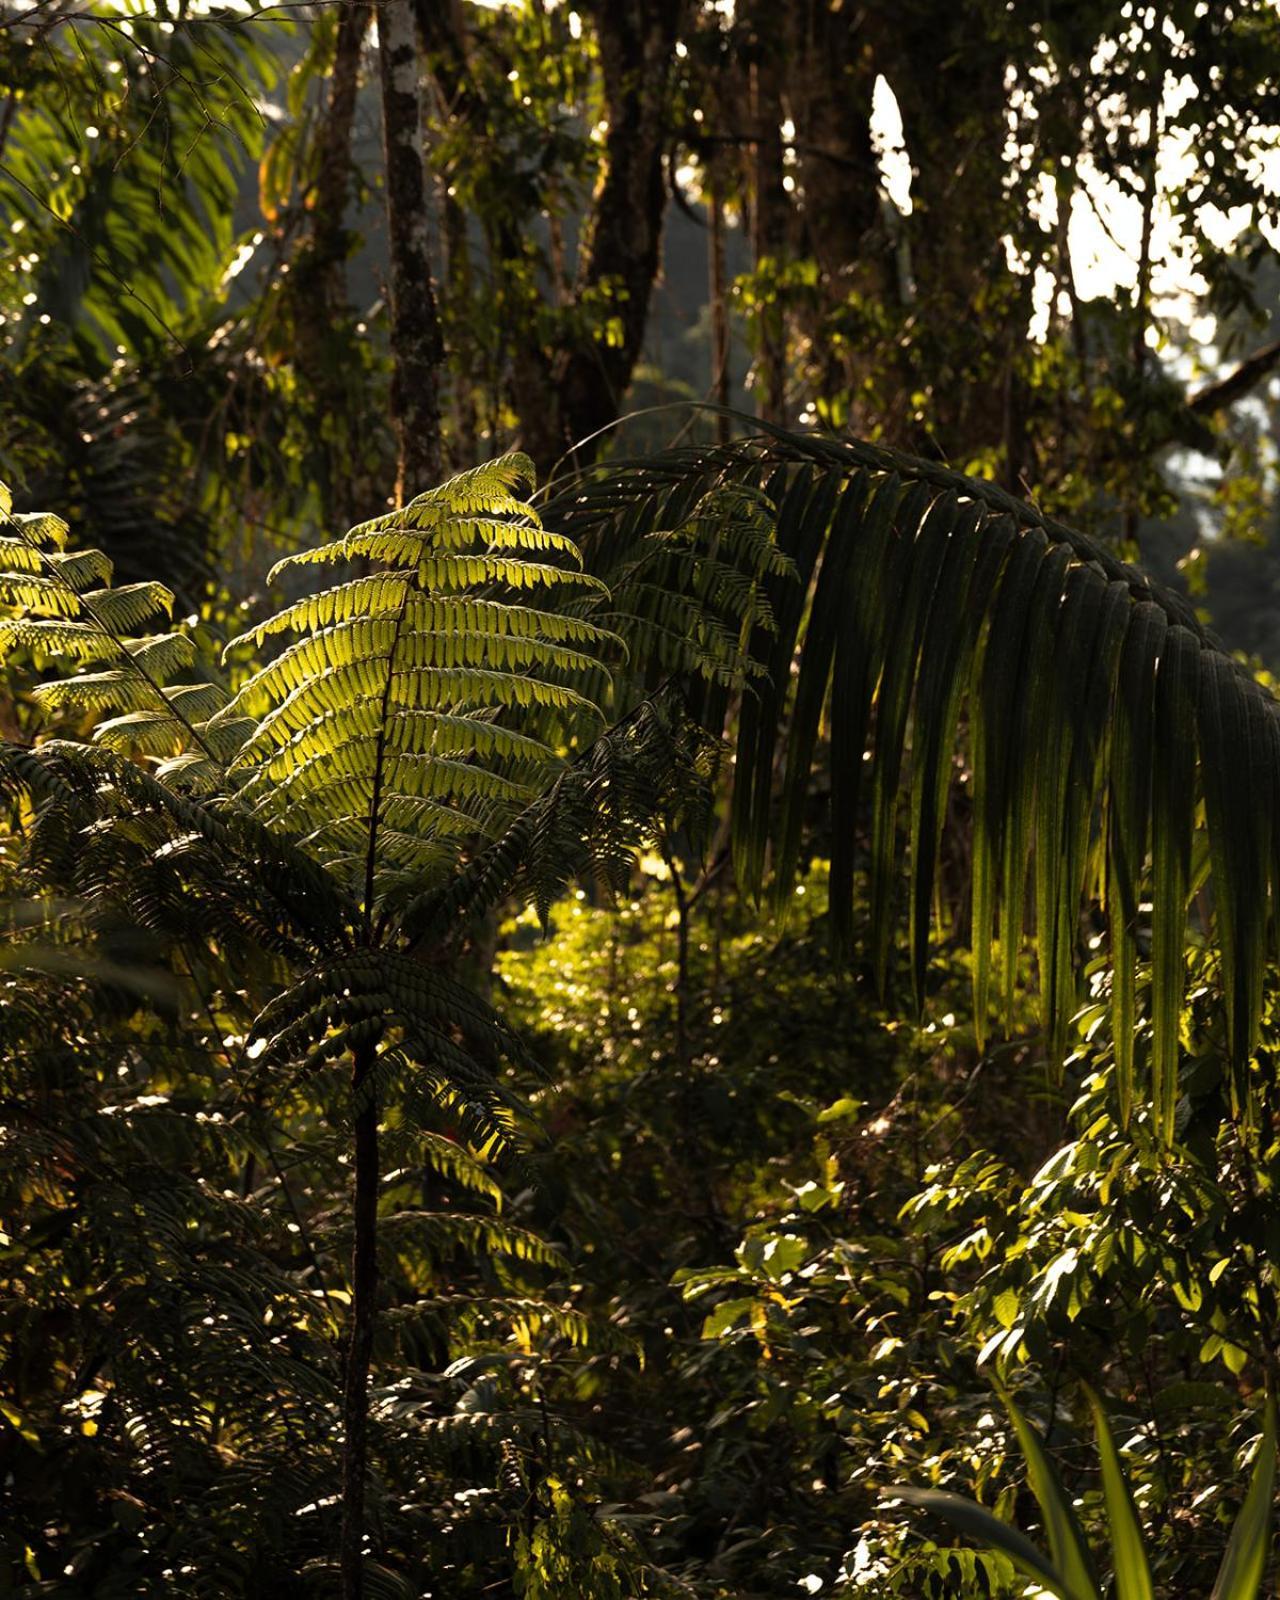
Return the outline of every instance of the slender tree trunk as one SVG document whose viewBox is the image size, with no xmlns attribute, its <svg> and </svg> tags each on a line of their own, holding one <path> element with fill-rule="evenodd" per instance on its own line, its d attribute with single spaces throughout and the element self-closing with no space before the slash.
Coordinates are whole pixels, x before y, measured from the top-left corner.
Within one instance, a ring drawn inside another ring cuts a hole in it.
<svg viewBox="0 0 1280 1600">
<path fill-rule="evenodd" d="M 352 0 L 343 0 L 337 31 L 328 99 L 315 143 L 315 175 L 312 193 L 313 237 L 326 269 L 335 270 L 345 260 L 348 242 L 345 221 L 352 167 L 350 146 L 359 88 L 359 67 L 371 11 Z"/>
<path fill-rule="evenodd" d="M 801 198 L 794 215 L 799 255 L 813 259 L 818 273 L 815 296 L 803 298 L 794 313 L 807 344 L 814 399 L 846 403 L 850 425 L 884 424 L 882 415 L 867 416 L 863 396 L 886 388 L 870 371 L 885 355 L 871 351 L 867 339 L 833 340 L 830 333 L 851 303 L 878 302 L 894 308 L 901 299 L 904 274 L 898 268 L 880 193 L 880 175 L 869 129 L 876 67 L 866 47 L 862 8 L 834 7 L 826 0 L 797 0 L 785 9 L 786 106 L 795 126 L 795 170 Z"/>
<path fill-rule="evenodd" d="M 693 10 L 692 0 L 582 0 L 579 10 L 591 18 L 596 39 L 605 131 L 600 174 L 580 230 L 575 287 L 564 285 L 547 297 L 592 314 L 565 318 L 555 343 L 548 343 L 543 326 L 545 305 L 526 219 L 498 217 L 491 223 L 488 242 L 510 368 L 508 394 L 519 421 L 519 442 L 533 457 L 544 479 L 569 449 L 613 422 L 642 350 L 652 288 L 660 270 L 662 231 L 667 199 L 663 162 L 670 135 L 669 82 L 680 32 Z M 415 0 L 416 13 L 443 99 L 454 117 L 483 129 L 485 100 L 474 84 L 461 8 L 450 0 Z M 611 324 L 608 337 L 595 323 L 606 306 Z M 591 459 L 597 446 L 590 444 L 575 455 L 579 465 Z M 550 42 L 554 9 L 540 10 Z M 561 251 L 552 219 L 553 253 Z M 559 266 L 553 269 L 553 285 L 561 280 Z"/>
<path fill-rule="evenodd" d="M 0 115 L 0 154 L 2 154 L 14 116 L 16 110 L 18 99 L 16 90 L 11 90 L 7 95 L 3 112 Z"/>
<path fill-rule="evenodd" d="M 288 284 L 296 365 L 303 387 L 303 403 L 311 406 L 308 422 L 317 436 L 325 513 L 338 528 L 348 528 L 356 519 L 363 495 L 356 463 L 365 459 L 358 408 L 353 405 L 345 370 L 354 333 L 346 274 L 351 238 L 346 222 L 352 170 L 351 141 L 359 89 L 360 69 L 370 10 L 354 0 L 343 0 L 337 23 L 329 90 L 312 149 L 314 165 L 307 201 L 310 232 L 293 260 Z"/>
<path fill-rule="evenodd" d="M 444 352 L 431 274 L 428 199 L 422 152 L 417 37 L 411 0 L 384 0 L 377 10 L 390 268 L 391 355 L 392 359 L 391 405 L 398 444 L 397 503 L 437 483 L 441 475 L 440 376 Z"/>
<path fill-rule="evenodd" d="M 663 164 L 669 129 L 668 87 L 679 33 L 691 6 L 686 0 L 593 0 L 582 8 L 593 16 L 608 130 L 604 142 L 604 162 L 582 236 L 578 298 L 583 305 L 600 292 L 608 293 L 617 329 L 613 339 L 579 338 L 556 355 L 554 371 L 567 441 L 575 445 L 614 420 L 642 349 L 652 289 L 660 270 L 663 223 L 667 200 Z M 594 446 L 578 459 L 589 459 Z"/>
<path fill-rule="evenodd" d="M 758 5 L 752 18 L 753 31 L 750 88 L 753 129 L 753 249 L 757 273 L 767 261 L 776 277 L 780 272 L 787 250 L 788 198 L 783 184 L 782 107 L 777 18 L 771 6 Z M 762 306 L 758 319 L 759 356 L 757 410 L 763 420 L 778 424 L 785 422 L 786 368 L 786 319 L 780 297 Z"/>
<path fill-rule="evenodd" d="M 1149 108 L 1148 145 L 1143 182 L 1142 219 L 1138 262 L 1134 296 L 1131 360 L 1136 393 L 1135 404 L 1141 404 L 1141 392 L 1148 364 L 1146 338 L 1150 317 L 1150 295 L 1152 264 L 1152 232 L 1158 198 L 1158 161 L 1162 127 L 1161 104 L 1164 75 L 1162 64 L 1156 82 L 1156 90 Z M 1135 489 L 1131 491 L 1124 518 L 1124 537 L 1131 545 L 1136 541 L 1140 519 Z"/>
<path fill-rule="evenodd" d="M 730 331 L 726 300 L 726 274 L 724 208 L 714 166 L 709 177 L 708 285 L 712 350 L 711 394 L 715 405 L 727 408 L 730 402 Z M 723 414 L 716 418 L 716 440 L 722 444 L 728 443 L 730 435 L 730 419 Z"/>
<path fill-rule="evenodd" d="M 466 214 L 460 204 L 446 192 L 442 200 L 445 252 L 445 318 L 449 333 L 449 347 L 454 359 L 452 394 L 455 436 L 450 454 L 452 466 L 462 470 L 477 465 L 479 460 L 476 393 L 478 385 L 479 353 L 468 329 L 472 296 L 472 273 Z"/>
<path fill-rule="evenodd" d="M 353 1203 L 352 1302 L 344 1378 L 343 1411 L 342 1513 L 340 1560 L 342 1600 L 362 1600 L 366 1485 L 368 1453 L 368 1393 L 378 1276 L 377 1259 L 377 1203 L 379 1179 L 377 1088 L 371 1080 L 377 1053 L 369 1044 L 355 1051 L 351 1084 L 354 1127 L 354 1199 Z"/>
</svg>

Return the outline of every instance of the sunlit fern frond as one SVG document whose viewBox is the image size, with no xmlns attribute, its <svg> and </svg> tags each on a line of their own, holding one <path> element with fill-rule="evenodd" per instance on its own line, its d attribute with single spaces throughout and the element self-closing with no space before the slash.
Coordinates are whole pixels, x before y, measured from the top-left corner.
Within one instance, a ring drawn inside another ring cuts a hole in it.
<svg viewBox="0 0 1280 1600">
<path fill-rule="evenodd" d="M 370 916 L 373 900 L 400 882 L 438 879 L 465 836 L 492 836 L 551 782 L 562 763 L 561 748 L 583 728 L 597 728 L 602 714 L 577 685 L 622 651 L 620 641 L 597 621 L 556 608 L 567 596 L 603 592 L 601 581 L 583 573 L 573 542 L 545 528 L 516 489 L 533 478 L 528 459 L 514 454 L 462 474 L 336 541 L 282 560 L 272 576 L 318 563 L 377 567 L 284 607 L 232 645 L 291 633 L 294 641 L 253 673 L 211 725 L 215 732 L 235 719 L 249 719 L 250 729 L 231 766 L 240 798 L 273 827 L 285 827 L 363 896 Z"/>
<path fill-rule="evenodd" d="M 204 777 L 217 765 L 215 751 L 198 729 L 227 699 L 220 687 L 211 683 L 176 684 L 169 681 L 192 666 L 197 650 L 188 632 L 142 632 L 171 613 L 174 596 L 165 585 L 151 580 L 112 586 L 112 562 L 98 549 L 67 549 L 70 529 L 60 518 L 47 514 L 14 514 L 8 488 L 0 487 L 0 660 L 27 662 L 32 677 L 31 698 L 47 720 L 94 719 L 93 738 L 111 748 L 159 758 L 188 758 L 188 778 L 196 779 L 193 757 Z"/>
<path fill-rule="evenodd" d="M 512 897 L 534 905 L 545 922 L 553 903 L 575 879 L 607 895 L 624 890 L 639 851 L 654 842 L 658 828 L 683 829 L 693 843 L 699 843 L 710 815 L 720 748 L 689 715 L 680 696 L 670 688 L 640 702 L 629 715 L 586 747 L 561 773 L 548 790 L 523 809 L 500 836 L 460 864 L 447 881 L 412 897 L 400 912 L 400 925 L 414 947 L 446 945 L 462 936 L 470 922 Z"/>
<path fill-rule="evenodd" d="M 501 1210 L 504 1200 L 503 1192 L 488 1164 L 455 1137 L 426 1126 L 426 1117 L 417 1122 L 411 1112 L 407 1117 L 390 1120 L 384 1131 L 382 1150 L 384 1159 L 390 1160 L 395 1150 L 397 1133 L 400 1127 L 406 1127 L 406 1156 L 412 1158 L 413 1165 L 393 1166 L 382 1175 L 383 1193 L 418 1184 L 425 1166 L 434 1176 L 447 1180 L 469 1196 L 477 1196 L 492 1203 L 497 1210 Z"/>
<path fill-rule="evenodd" d="M 451 1335 L 458 1348 L 472 1348 L 483 1339 L 495 1340 L 511 1329 L 528 1346 L 543 1338 L 554 1338 L 573 1348 L 586 1348 L 594 1343 L 626 1351 L 628 1344 L 606 1325 L 603 1337 L 588 1315 L 569 1305 L 562 1305 L 546 1298 L 454 1293 L 403 1305 L 386 1316 L 386 1326 L 403 1340 L 426 1330 L 438 1341 Z"/>
<path fill-rule="evenodd" d="M 389 1257 L 402 1256 L 401 1270 L 407 1269 L 421 1278 L 429 1278 L 433 1268 L 458 1256 L 507 1256 L 519 1262 L 568 1270 L 563 1256 L 539 1234 L 492 1216 L 456 1211 L 401 1208 L 381 1218 L 381 1235 Z M 336 1244 L 340 1247 L 348 1241 L 351 1225 L 348 1217 L 334 1217 L 331 1227 Z"/>
</svg>

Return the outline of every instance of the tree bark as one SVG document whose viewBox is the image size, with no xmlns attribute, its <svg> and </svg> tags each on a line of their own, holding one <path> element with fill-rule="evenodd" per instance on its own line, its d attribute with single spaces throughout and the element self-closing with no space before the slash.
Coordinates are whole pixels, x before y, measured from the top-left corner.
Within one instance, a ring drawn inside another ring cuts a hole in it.
<svg viewBox="0 0 1280 1600">
<path fill-rule="evenodd" d="M 444 351 L 431 273 L 427 187 L 422 154 L 417 37 L 411 0 L 384 0 L 377 10 L 390 268 L 389 288 L 392 362 L 391 407 L 398 445 L 397 504 L 438 482 L 441 475 L 440 377 Z"/>
<path fill-rule="evenodd" d="M 453 364 L 451 392 L 454 427 L 450 464 L 452 469 L 460 470 L 476 466 L 479 461 L 475 373 L 481 356 L 470 334 L 468 318 L 472 295 L 472 273 L 466 214 L 456 200 L 446 192 L 442 198 L 445 256 L 445 286 L 443 306 Z"/>
<path fill-rule="evenodd" d="M 360 444 L 360 418 L 353 413 L 343 367 L 349 356 L 352 316 L 345 271 L 352 241 L 346 222 L 352 168 L 351 141 L 359 88 L 360 65 L 371 10 L 353 0 L 343 0 L 337 24 L 329 91 L 312 150 L 314 169 L 306 201 L 312 229 L 293 263 L 288 283 L 296 364 L 318 439 L 325 513 L 338 527 L 347 528 L 357 519 L 360 497 L 354 463 L 365 455 Z"/>
<path fill-rule="evenodd" d="M 591 0 L 579 8 L 593 20 L 602 82 L 604 137 L 599 179 L 582 231 L 577 279 L 568 297 L 551 272 L 552 300 L 567 300 L 553 341 L 544 336 L 546 300 L 536 287 L 539 277 L 527 218 L 495 215 L 484 219 L 509 361 L 507 392 L 519 420 L 520 441 L 545 478 L 567 450 L 614 421 L 642 349 L 652 289 L 660 269 L 662 232 L 667 200 L 663 166 L 669 135 L 669 82 L 680 30 L 691 11 L 691 0 Z M 483 126 L 484 108 L 472 82 L 466 35 L 456 7 L 442 0 L 416 0 L 419 20 L 444 101 L 454 116 Z M 586 446 L 576 459 L 590 459 L 595 446 Z M 602 309 L 610 326 L 598 326 Z"/>
<path fill-rule="evenodd" d="M 315 142 L 315 174 L 310 200 L 313 219 L 313 238 L 319 255 L 327 268 L 337 268 L 345 260 L 348 242 L 345 220 L 351 173 L 351 140 L 359 88 L 359 65 L 371 11 L 353 0 L 344 0 L 338 21 L 333 65 L 325 111 Z"/>
<path fill-rule="evenodd" d="M 782 101 L 783 69 L 780 9 L 770 0 L 760 0 L 747 15 L 752 133 L 752 238 L 755 272 L 769 274 L 773 280 L 760 282 L 759 291 L 766 294 L 757 316 L 758 357 L 756 374 L 757 412 L 763 420 L 780 425 L 785 421 L 787 362 L 786 312 L 779 278 L 788 254 L 789 199 L 784 184 L 782 125 L 784 116 Z"/>
<path fill-rule="evenodd" d="M 1024 225 L 1023 203 L 1007 190 L 1000 140 L 991 136 L 1006 114 L 1008 48 L 972 29 L 969 11 L 958 7 L 937 16 L 928 8 L 905 14 L 883 7 L 874 9 L 869 22 L 876 63 L 896 94 L 912 169 L 912 214 L 905 220 L 915 291 L 909 340 L 904 344 L 908 384 L 928 395 L 927 433 L 907 443 L 916 450 L 960 462 L 981 452 L 1003 455 L 1006 427 L 1006 362 L 1026 344 L 1029 309 L 1019 276 L 1008 267 L 1004 236 L 1018 237 Z"/>
<path fill-rule="evenodd" d="M 1275 340 L 1263 346 L 1246 358 L 1227 376 L 1207 384 L 1189 398 L 1188 407 L 1194 414 L 1211 415 L 1222 410 L 1250 392 L 1280 364 L 1280 340 Z"/>
<path fill-rule="evenodd" d="M 798 310 L 799 329 L 807 341 L 807 366 L 818 398 L 848 397 L 848 421 L 853 428 L 885 427 L 885 418 L 867 406 L 867 376 L 874 342 L 861 333 L 860 318 L 865 304 L 896 306 L 901 293 L 880 190 L 880 173 L 869 127 L 876 70 L 866 46 L 863 9 L 833 8 L 823 0 L 802 0 L 787 9 L 787 102 L 795 127 L 799 250 L 815 262 L 818 274 L 816 300 Z"/>
<path fill-rule="evenodd" d="M 708 176 L 709 193 L 708 198 L 709 227 L 708 240 L 708 290 L 711 332 L 711 397 L 716 406 L 728 408 L 731 396 L 730 361 L 730 326 L 726 298 L 726 261 L 724 208 L 714 158 Z M 722 413 L 716 420 L 717 443 L 728 443 L 730 436 L 730 418 Z"/>
<path fill-rule="evenodd" d="M 371 1080 L 377 1053 L 370 1044 L 355 1051 L 351 1083 L 354 1132 L 354 1195 L 353 1199 L 352 1304 L 344 1377 L 343 1410 L 342 1507 L 340 1558 L 342 1600 L 362 1600 L 364 1589 L 365 1500 L 368 1460 L 368 1394 L 378 1278 L 377 1255 L 377 1205 L 379 1178 L 377 1087 Z"/>
<path fill-rule="evenodd" d="M 659 273 L 666 198 L 663 164 L 668 133 L 668 89 L 677 38 L 688 7 L 684 0 L 595 0 L 589 7 L 596 29 L 607 123 L 603 167 L 588 220 L 577 297 L 578 305 L 604 294 L 617 323 L 613 336 L 581 338 L 556 356 L 552 365 L 566 443 L 579 443 L 616 418 L 643 345 L 652 289 Z"/>
</svg>

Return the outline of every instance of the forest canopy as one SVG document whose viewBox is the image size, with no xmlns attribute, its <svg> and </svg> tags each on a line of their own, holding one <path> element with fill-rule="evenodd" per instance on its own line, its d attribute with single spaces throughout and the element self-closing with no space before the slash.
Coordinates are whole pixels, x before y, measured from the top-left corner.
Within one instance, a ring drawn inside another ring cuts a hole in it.
<svg viewBox="0 0 1280 1600">
<path fill-rule="evenodd" d="M 1273 1594 L 1280 1330 L 1280 311 L 1280 13 L 1271 0 L 894 0 L 0 0 L 0 1593 L 96 1600 L 192 1596 L 1010 1600 L 1258 1600 Z"/>
</svg>

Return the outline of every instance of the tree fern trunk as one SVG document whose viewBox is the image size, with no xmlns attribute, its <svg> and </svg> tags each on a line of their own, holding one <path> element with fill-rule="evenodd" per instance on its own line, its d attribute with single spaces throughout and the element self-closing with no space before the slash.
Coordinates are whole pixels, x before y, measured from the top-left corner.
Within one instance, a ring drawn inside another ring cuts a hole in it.
<svg viewBox="0 0 1280 1600">
<path fill-rule="evenodd" d="M 354 1120 L 354 1180 L 351 1320 L 344 1379 L 343 1416 L 341 1582 L 343 1600 L 362 1600 L 368 1436 L 368 1395 L 377 1285 L 377 1207 L 379 1164 L 376 1086 L 370 1080 L 376 1057 L 373 1045 L 362 1045 L 355 1053 L 352 1076 Z"/>
<path fill-rule="evenodd" d="M 393 363 L 391 402 L 398 443 L 397 504 L 438 483 L 442 473 L 439 382 L 444 353 L 431 273 L 426 177 L 423 162 L 416 27 L 410 0 L 387 0 L 377 9 L 390 267 L 391 350 Z"/>
</svg>

